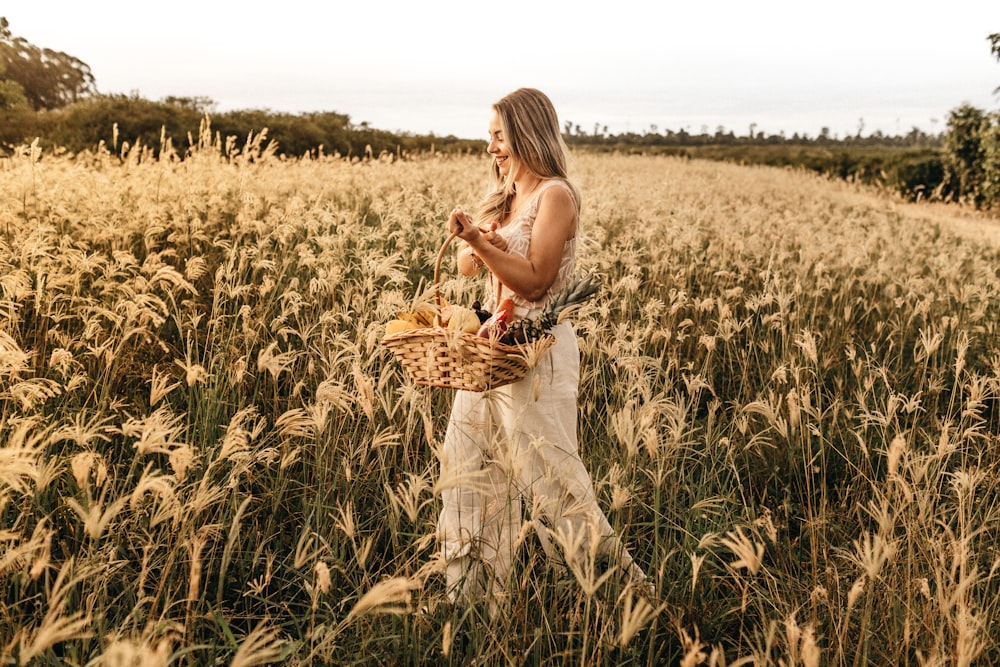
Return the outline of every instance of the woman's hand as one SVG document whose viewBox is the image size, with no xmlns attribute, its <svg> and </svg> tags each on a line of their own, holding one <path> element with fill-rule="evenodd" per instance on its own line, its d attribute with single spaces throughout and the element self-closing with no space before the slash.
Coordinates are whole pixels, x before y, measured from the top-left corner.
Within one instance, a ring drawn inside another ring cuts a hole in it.
<svg viewBox="0 0 1000 667">
<path fill-rule="evenodd" d="M 456 208 L 450 214 L 447 227 L 450 234 L 455 234 L 467 243 L 459 252 L 459 271 L 464 275 L 471 276 L 477 274 L 487 265 L 477 250 L 493 249 L 506 254 L 508 247 L 506 239 L 495 231 L 498 227 L 497 223 L 491 223 L 485 230 L 476 226 L 469 215 L 460 209 Z"/>
<path fill-rule="evenodd" d="M 508 245 L 506 239 L 496 232 L 499 224 L 493 221 L 483 233 L 484 238 L 500 251 L 505 252 L 507 251 Z"/>
<path fill-rule="evenodd" d="M 450 214 L 447 226 L 449 234 L 454 234 L 471 245 L 475 245 L 476 241 L 481 234 L 481 230 L 474 224 L 471 216 L 459 208 L 455 208 Z"/>
</svg>

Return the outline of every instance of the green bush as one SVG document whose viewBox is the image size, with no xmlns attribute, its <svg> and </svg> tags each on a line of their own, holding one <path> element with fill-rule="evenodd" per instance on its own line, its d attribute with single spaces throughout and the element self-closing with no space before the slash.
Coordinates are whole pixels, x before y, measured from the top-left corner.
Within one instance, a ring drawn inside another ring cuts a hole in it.
<svg viewBox="0 0 1000 667">
<path fill-rule="evenodd" d="M 910 200 L 937 199 L 944 180 L 944 165 L 940 151 L 927 150 L 893 157 L 886 163 L 886 186 Z"/>
<path fill-rule="evenodd" d="M 124 146 L 142 145 L 158 155 L 166 138 L 182 156 L 197 142 L 202 121 L 209 116 L 212 134 L 225 141 L 232 138 L 237 148 L 243 145 L 251 135 L 256 136 L 265 131 L 277 154 L 296 157 L 321 153 L 365 157 L 376 157 L 385 153 L 394 154 L 438 152 L 478 152 L 484 150 L 484 142 L 447 137 L 402 135 L 351 123 L 348 115 L 334 112 L 315 112 L 303 114 L 278 113 L 263 109 L 210 113 L 211 100 L 172 98 L 157 102 L 135 96 L 108 95 L 90 97 L 59 109 L 35 112 L 25 105 L 0 106 L 0 146 L 12 147 L 38 139 L 44 149 L 61 148 L 73 153 L 96 149 L 102 143 L 117 153 Z"/>
</svg>

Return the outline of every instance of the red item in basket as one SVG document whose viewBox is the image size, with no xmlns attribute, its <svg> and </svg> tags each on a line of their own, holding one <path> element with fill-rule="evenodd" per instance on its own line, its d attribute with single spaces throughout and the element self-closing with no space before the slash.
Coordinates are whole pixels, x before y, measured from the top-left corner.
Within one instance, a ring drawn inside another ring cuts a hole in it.
<svg viewBox="0 0 1000 667">
<path fill-rule="evenodd" d="M 507 328 L 507 319 L 508 315 L 506 311 L 499 310 L 485 321 L 478 330 L 477 335 L 484 338 L 497 337 L 503 334 Z"/>
<path fill-rule="evenodd" d="M 512 299 L 508 298 L 502 300 L 496 310 L 496 312 L 483 323 L 477 333 L 477 335 L 487 338 L 492 337 L 498 337 L 505 333 L 508 327 L 508 322 L 512 319 L 514 312 L 514 303 Z"/>
</svg>

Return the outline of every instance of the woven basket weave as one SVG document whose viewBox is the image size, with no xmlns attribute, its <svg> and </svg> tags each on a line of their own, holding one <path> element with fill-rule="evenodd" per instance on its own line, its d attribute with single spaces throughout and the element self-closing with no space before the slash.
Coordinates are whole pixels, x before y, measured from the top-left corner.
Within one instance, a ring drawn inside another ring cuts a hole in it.
<svg viewBox="0 0 1000 667">
<path fill-rule="evenodd" d="M 403 367 L 419 385 L 480 392 L 500 387 L 522 379 L 555 341 L 550 334 L 530 343 L 507 346 L 496 339 L 448 329 L 442 326 L 411 329 L 384 336 L 381 343 L 391 349 Z M 439 290 L 440 268 L 445 249 L 457 234 L 452 234 L 443 244 L 437 256 L 434 278 L 435 297 L 439 310 L 441 306 Z"/>
</svg>

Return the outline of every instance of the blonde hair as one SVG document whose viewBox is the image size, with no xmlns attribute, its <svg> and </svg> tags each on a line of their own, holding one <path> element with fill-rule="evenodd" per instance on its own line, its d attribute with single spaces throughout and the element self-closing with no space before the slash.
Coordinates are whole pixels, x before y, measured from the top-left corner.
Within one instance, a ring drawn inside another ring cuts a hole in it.
<svg viewBox="0 0 1000 667">
<path fill-rule="evenodd" d="M 551 100 L 541 91 L 531 88 L 519 88 L 493 104 L 501 125 L 504 139 L 510 153 L 511 167 L 505 179 L 494 161 L 492 171 L 494 189 L 485 198 L 477 215 L 477 221 L 481 224 L 504 220 L 510 215 L 512 202 L 515 194 L 513 176 L 522 165 L 534 174 L 544 179 L 557 178 L 563 180 L 570 189 L 579 211 L 580 199 L 578 190 L 568 177 L 568 150 L 560 131 L 557 114 Z"/>
</svg>

